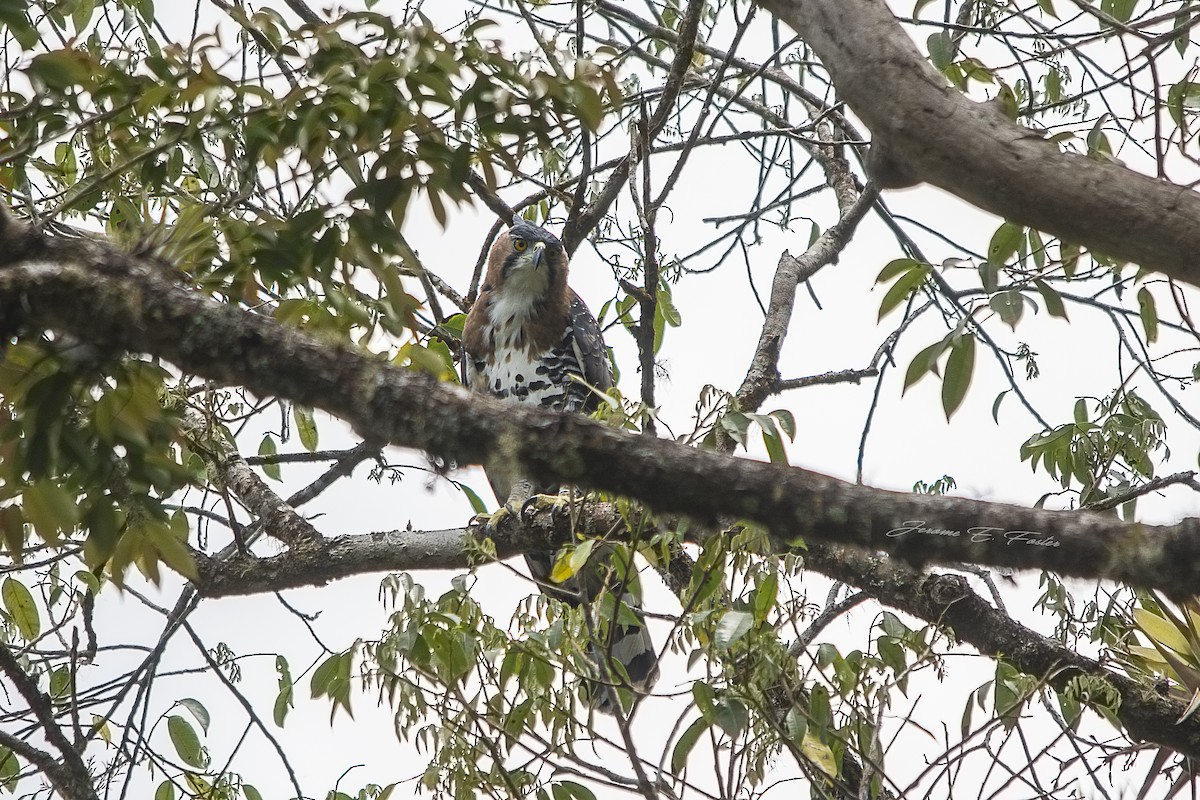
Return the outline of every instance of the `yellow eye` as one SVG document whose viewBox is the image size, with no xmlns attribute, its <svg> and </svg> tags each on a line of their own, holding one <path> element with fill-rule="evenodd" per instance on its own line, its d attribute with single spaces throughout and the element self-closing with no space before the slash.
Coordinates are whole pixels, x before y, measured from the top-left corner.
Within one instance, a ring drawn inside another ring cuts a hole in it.
<svg viewBox="0 0 1200 800">
<path fill-rule="evenodd" d="M 513 247 L 516 252 L 522 252 L 526 250 L 527 244 L 525 240 L 517 238 L 513 238 L 512 243 Z"/>
</svg>

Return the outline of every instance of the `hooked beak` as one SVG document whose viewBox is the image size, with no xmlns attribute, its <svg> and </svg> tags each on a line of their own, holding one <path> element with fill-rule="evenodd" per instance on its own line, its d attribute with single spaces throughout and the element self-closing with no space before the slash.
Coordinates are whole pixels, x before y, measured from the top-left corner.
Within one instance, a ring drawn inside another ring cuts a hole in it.
<svg viewBox="0 0 1200 800">
<path fill-rule="evenodd" d="M 537 269 L 542 262 L 545 254 L 545 242 L 535 242 L 527 257 L 529 263 L 532 268 Z"/>
</svg>

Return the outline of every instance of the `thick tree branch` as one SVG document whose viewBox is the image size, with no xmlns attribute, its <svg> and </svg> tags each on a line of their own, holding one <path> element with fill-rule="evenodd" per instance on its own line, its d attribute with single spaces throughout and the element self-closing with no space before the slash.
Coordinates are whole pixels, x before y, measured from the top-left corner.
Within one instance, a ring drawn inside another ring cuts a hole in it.
<svg viewBox="0 0 1200 800">
<path fill-rule="evenodd" d="M 958 638 L 989 657 L 1002 658 L 1026 674 L 1048 676 L 1050 685 L 1059 690 L 1080 674 L 1105 678 L 1123 697 L 1117 715 L 1131 736 L 1163 745 L 1184 754 L 1200 756 L 1200 719 L 1192 717 L 1177 725 L 1186 708 L 1168 697 L 1148 692 L 1143 685 L 1021 625 L 977 595 L 960 575 L 924 575 L 889 558 L 846 547 L 815 544 L 804 553 L 806 568 L 862 588 L 869 597 L 927 622 L 950 627 Z M 326 583 L 335 579 L 368 572 L 433 569 L 461 569 L 469 566 L 470 539 L 476 532 L 467 528 L 435 531 L 398 530 L 331 539 L 322 551 L 301 550 L 263 559 L 236 556 L 224 563 L 201 562 L 197 589 L 203 596 L 214 597 L 258 593 Z M 593 503 L 573 522 L 544 511 L 533 516 L 525 526 L 508 519 L 492 538 L 497 558 L 507 558 L 535 548 L 552 549 L 573 539 L 575 532 L 609 534 L 620 525 L 619 513 L 611 503 Z"/>
<path fill-rule="evenodd" d="M 882 0 L 762 0 L 762 4 L 794 28 L 824 63 L 840 95 L 874 134 L 874 147 L 886 152 L 886 165 L 918 182 L 929 182 L 997 215 L 1200 286 L 1200 195 L 1186 188 L 1137 173 L 1127 168 L 1063 152 L 1032 130 L 1018 126 L 990 107 L 970 101 L 949 85 L 925 60 Z"/>
<path fill-rule="evenodd" d="M 982 654 L 1008 662 L 1026 674 L 1048 677 L 1048 684 L 1062 691 L 1072 679 L 1084 674 L 1104 678 L 1121 694 L 1122 702 L 1116 714 L 1130 736 L 1137 740 L 1151 741 L 1186 755 L 1200 753 L 1200 722 L 1194 714 L 1183 719 L 1185 708 L 1165 696 L 1153 693 L 1146 686 L 1025 627 L 997 609 L 971 589 L 964 576 L 922 574 L 889 559 L 876 557 L 851 548 L 820 545 L 811 549 L 805 558 L 806 566 L 828 576 L 858 586 L 884 604 L 930 622 L 948 625 L 960 640 L 975 647 Z"/>
<path fill-rule="evenodd" d="M 143 263 L 101 243 L 47 239 L 31 229 L 0 228 L 0 318 L 14 329 L 47 328 L 69 333 L 103 350 L 153 353 L 191 374 L 317 407 L 343 419 L 367 437 L 423 450 L 460 463 L 481 463 L 490 458 L 508 459 L 533 479 L 603 489 L 644 501 L 660 513 L 685 513 L 704 521 L 726 516 L 750 520 L 768 528 L 779 551 L 801 548 L 801 540 L 846 544 L 888 552 L 913 564 L 963 562 L 994 566 L 1047 569 L 1069 576 L 1109 579 L 1160 590 L 1175 598 L 1189 597 L 1200 583 L 1200 519 L 1159 527 L 1127 523 L 1096 513 L 1051 511 L 958 498 L 896 493 L 853 484 L 809 471 L 736 458 L 613 429 L 587 419 L 517 407 L 389 365 L 352 348 L 325 342 L 271 320 L 209 299 L 171 280 L 162 267 Z"/>
<path fill-rule="evenodd" d="M 308 520 L 298 514 L 293 507 L 281 499 L 250 467 L 231 442 L 226 441 L 220 429 L 209 425 L 201 414 L 191 409 L 184 409 L 184 431 L 190 435 L 221 482 L 248 509 L 261 521 L 265 532 L 290 547 L 313 546 L 321 542 L 321 535 Z"/>
</svg>

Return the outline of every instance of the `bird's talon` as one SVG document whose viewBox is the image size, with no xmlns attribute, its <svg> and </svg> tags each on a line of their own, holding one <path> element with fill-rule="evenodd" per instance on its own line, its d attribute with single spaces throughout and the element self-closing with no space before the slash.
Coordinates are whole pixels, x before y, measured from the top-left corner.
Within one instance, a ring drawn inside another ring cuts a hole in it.
<svg viewBox="0 0 1200 800">
<path fill-rule="evenodd" d="M 521 510 L 521 518 L 526 521 L 538 513 L 548 510 L 554 519 L 558 519 L 562 514 L 566 512 L 570 504 L 569 500 L 558 495 L 546 495 L 538 494 L 530 497 L 523 504 Z"/>
<path fill-rule="evenodd" d="M 479 514 L 473 517 L 469 525 L 471 527 L 479 527 L 484 534 L 489 536 L 499 531 L 500 526 L 505 518 L 517 516 L 507 505 L 492 513 Z"/>
</svg>

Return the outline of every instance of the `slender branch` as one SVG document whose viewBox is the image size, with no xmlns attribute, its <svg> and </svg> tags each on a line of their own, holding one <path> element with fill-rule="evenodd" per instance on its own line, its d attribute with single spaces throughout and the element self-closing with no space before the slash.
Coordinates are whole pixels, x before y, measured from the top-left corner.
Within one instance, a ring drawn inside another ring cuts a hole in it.
<svg viewBox="0 0 1200 800">
<path fill-rule="evenodd" d="M 204 642 L 189 623 L 184 620 L 182 627 L 192 641 L 200 655 L 208 666 L 210 672 L 216 676 L 247 714 L 252 723 L 273 747 L 288 776 L 297 798 L 305 796 L 286 753 L 273 733 L 262 721 L 253 706 L 226 675 L 210 654 Z"/>
<path fill-rule="evenodd" d="M 789 645 L 788 650 L 790 656 L 797 659 L 811 645 L 824 629 L 836 619 L 872 597 L 864 592 L 857 592 L 836 603 L 831 604 L 821 611 L 812 621 L 796 641 Z"/>
<path fill-rule="evenodd" d="M 266 532 L 289 546 L 311 546 L 320 542 L 322 535 L 290 505 L 281 499 L 248 465 L 231 442 L 226 441 L 218 429 L 210 426 L 200 414 L 190 409 L 184 409 L 185 430 L 197 445 L 198 450 L 216 471 L 224 485 L 249 509 L 262 521 Z"/>
<path fill-rule="evenodd" d="M 1162 489 L 1172 485 L 1185 485 L 1200 493 L 1200 482 L 1195 471 L 1185 471 L 1155 478 L 1142 485 L 1130 490 L 1087 505 L 1087 509 L 1093 511 L 1107 511 L 1136 498 Z"/>
<path fill-rule="evenodd" d="M 773 391 L 777 393 L 789 390 L 819 385 L 826 385 L 844 383 L 858 383 L 864 379 L 877 376 L 879 372 L 878 368 L 873 367 L 864 369 L 850 369 L 827 372 L 815 375 L 791 379 L 781 379 L 776 382 Z"/>
<path fill-rule="evenodd" d="M 41 769 L 57 792 L 69 800 L 97 800 L 92 778 L 79 753 L 67 738 L 56 718 L 48 696 L 41 693 L 35 683 L 21 666 L 7 645 L 0 643 L 0 670 L 16 689 L 36 718 L 49 744 L 61 754 L 61 760 L 55 759 L 49 754 L 28 746 L 22 750 L 9 745 L 15 752 L 19 752 Z"/>
<path fill-rule="evenodd" d="M 684 85 L 698 33 L 701 14 L 705 6 L 704 0 L 689 0 L 680 23 L 680 29 L 675 46 L 675 55 L 670 67 L 665 85 L 656 110 L 649 123 L 643 140 L 651 144 L 664 127 Z M 630 158 L 626 157 L 613 170 L 607 181 L 593 201 L 583 208 L 572 207 L 561 238 L 568 253 L 573 253 L 602 218 L 621 192 L 633 165 Z"/>
<path fill-rule="evenodd" d="M 335 461 L 341 460 L 353 451 L 349 450 L 321 450 L 310 452 L 280 453 L 269 455 L 255 455 L 243 457 L 246 463 L 253 466 L 269 464 L 305 463 Z"/>
<path fill-rule="evenodd" d="M 502 200 L 479 173 L 472 169 L 468 171 L 466 180 L 468 185 L 490 210 L 506 224 L 512 224 L 517 215 L 513 208 Z"/>
<path fill-rule="evenodd" d="M 319 25 L 321 22 L 320 17 L 302 0 L 284 0 L 285 4 L 307 24 L 314 25 Z"/>
<path fill-rule="evenodd" d="M 769 395 L 778 390 L 780 380 L 778 363 L 782 347 L 792 316 L 797 288 L 823 267 L 833 262 L 848 243 L 858 223 L 873 204 L 876 196 L 875 190 L 869 186 L 858 195 L 839 221 L 822 233 L 814 243 L 798 258 L 793 257 L 786 251 L 781 255 L 774 279 L 767 313 L 750 367 L 736 395 L 739 409 L 746 411 L 755 411 Z"/>
</svg>

